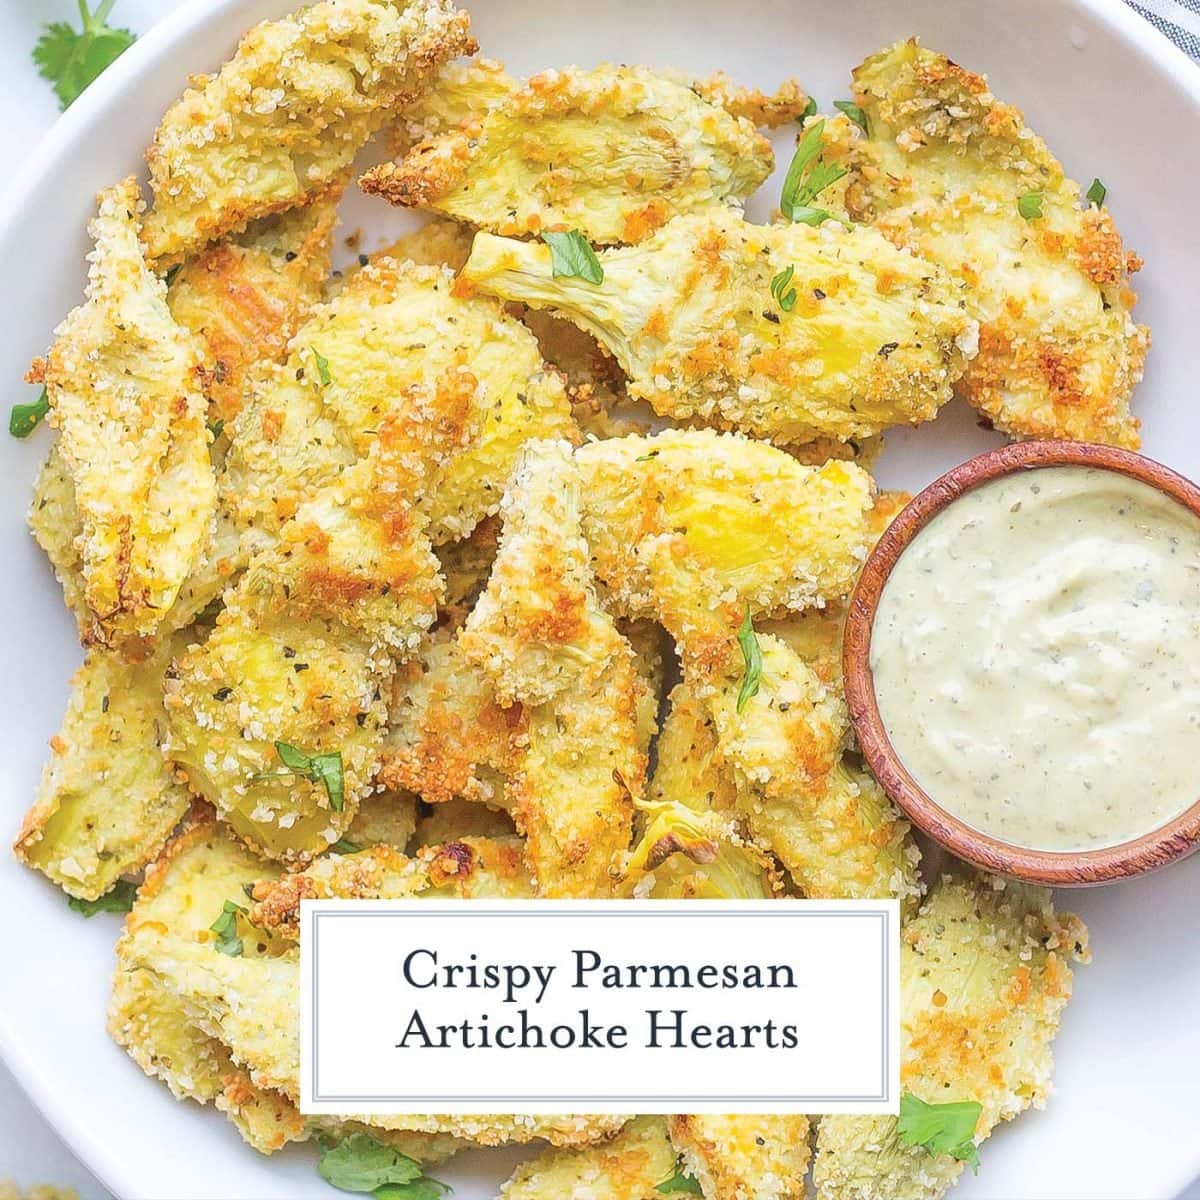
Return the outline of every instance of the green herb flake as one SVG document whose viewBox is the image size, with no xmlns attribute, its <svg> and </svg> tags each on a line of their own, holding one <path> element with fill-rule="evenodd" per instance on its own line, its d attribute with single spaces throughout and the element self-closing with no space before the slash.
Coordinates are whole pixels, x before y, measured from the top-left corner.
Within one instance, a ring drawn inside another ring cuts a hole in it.
<svg viewBox="0 0 1200 1200">
<path fill-rule="evenodd" d="M 322 386 L 329 386 L 332 380 L 328 360 L 314 347 L 310 347 L 315 364 L 319 381 Z"/>
<path fill-rule="evenodd" d="M 344 767 L 340 750 L 311 756 L 286 742 L 276 741 L 275 748 L 281 762 L 292 773 L 324 786 L 332 809 L 336 812 L 344 811 Z M 254 778 L 272 778 L 272 774 L 268 773 Z"/>
<path fill-rule="evenodd" d="M 23 439 L 29 436 L 41 422 L 50 410 L 47 392 L 44 387 L 38 400 L 29 404 L 15 404 L 10 411 L 9 432 L 14 437 Z"/>
<path fill-rule="evenodd" d="M 854 102 L 840 100 L 834 102 L 834 107 L 840 112 L 847 116 L 851 121 L 862 129 L 864 133 L 869 133 L 867 118 L 862 108 Z"/>
<path fill-rule="evenodd" d="M 335 853 L 346 855 L 352 855 L 360 852 L 362 848 L 345 838 L 341 838 L 330 846 L 330 850 Z"/>
<path fill-rule="evenodd" d="M 771 293 L 778 303 L 782 311 L 789 312 L 794 308 L 797 298 L 797 292 L 795 288 L 790 286 L 794 273 L 794 266 L 790 265 L 772 277 L 770 288 Z"/>
<path fill-rule="evenodd" d="M 178 263 L 170 267 L 165 273 L 163 277 L 163 281 L 168 288 L 172 285 L 182 268 L 182 264 Z"/>
<path fill-rule="evenodd" d="M 809 96 L 806 104 L 798 119 L 799 123 L 802 124 L 817 113 L 818 109 L 818 104 L 814 97 Z"/>
<path fill-rule="evenodd" d="M 1086 198 L 1089 203 L 1097 208 L 1102 208 L 1105 204 L 1107 193 L 1107 189 L 1104 183 L 1098 178 L 1094 178 L 1086 193 Z"/>
<path fill-rule="evenodd" d="M 89 900 L 72 897 L 68 899 L 68 908 L 89 918 L 101 912 L 126 913 L 132 909 L 137 893 L 137 885 L 130 881 L 120 880 L 110 891 L 95 899 Z"/>
<path fill-rule="evenodd" d="M 33 49 L 33 58 L 39 74 L 51 83 L 62 109 L 66 109 L 92 82 L 136 40 L 136 35 L 126 29 L 109 27 L 106 20 L 116 0 L 101 0 L 94 12 L 89 11 L 87 0 L 78 0 L 83 29 L 79 32 L 66 22 L 49 23 Z"/>
<path fill-rule="evenodd" d="M 1018 210 L 1022 218 L 1028 222 L 1043 217 L 1043 208 L 1045 197 L 1045 192 L 1029 192 L 1020 196 L 1018 200 Z"/>
<path fill-rule="evenodd" d="M 677 1163 L 671 1176 L 656 1185 L 655 1192 L 662 1194 L 679 1194 L 699 1196 L 703 1195 L 699 1182 L 693 1177 L 684 1172 L 682 1165 Z"/>
<path fill-rule="evenodd" d="M 842 178 L 846 173 L 845 169 L 822 160 L 824 122 L 823 118 L 807 128 L 801 137 L 784 181 L 780 204 L 782 215 L 792 222 L 818 226 L 827 220 L 838 219 L 826 210 L 813 206 L 812 202 L 828 187 Z"/>
<path fill-rule="evenodd" d="M 206 427 L 212 436 L 214 443 L 221 435 L 225 426 L 225 421 L 222 417 L 206 421 Z"/>
<path fill-rule="evenodd" d="M 410 1189 L 385 1192 L 386 1200 L 425 1200 L 425 1196 L 437 1197 L 447 1190 L 444 1185 L 430 1180 L 440 1191 L 422 1193 L 411 1190 L 412 1185 L 423 1180 L 422 1166 L 418 1162 L 363 1133 L 355 1133 L 335 1144 L 322 1143 L 318 1168 L 320 1176 L 335 1187 L 348 1192 L 381 1194 L 383 1188 Z"/>
<path fill-rule="evenodd" d="M 601 284 L 604 278 L 603 269 L 592 247 L 578 230 L 567 232 L 547 232 L 542 235 L 542 240 L 550 247 L 552 272 L 553 277 L 579 277 L 592 284 Z"/>
<path fill-rule="evenodd" d="M 239 914 L 246 915 L 247 909 L 227 899 L 224 903 L 221 915 L 208 928 L 218 935 L 215 948 L 218 952 L 233 957 L 242 956 L 244 948 L 242 939 L 237 935 L 237 918 Z"/>
<path fill-rule="evenodd" d="M 750 699 L 758 693 L 763 665 L 761 650 L 753 626 L 749 604 L 747 603 L 743 622 L 737 633 L 737 640 L 742 652 L 744 663 L 744 672 L 736 705 L 736 712 L 741 713 Z"/>
<path fill-rule="evenodd" d="M 901 1097 L 898 1131 L 901 1141 L 906 1145 L 923 1147 L 932 1155 L 944 1154 L 970 1164 L 976 1174 L 979 1167 L 978 1149 L 973 1139 L 976 1126 L 982 1111 L 982 1104 L 971 1100 L 930 1105 L 905 1090 Z"/>
<path fill-rule="evenodd" d="M 376 1200 L 437 1200 L 450 1194 L 452 1190 L 449 1185 L 425 1176 L 405 1184 L 386 1184 L 374 1190 L 373 1195 Z"/>
</svg>

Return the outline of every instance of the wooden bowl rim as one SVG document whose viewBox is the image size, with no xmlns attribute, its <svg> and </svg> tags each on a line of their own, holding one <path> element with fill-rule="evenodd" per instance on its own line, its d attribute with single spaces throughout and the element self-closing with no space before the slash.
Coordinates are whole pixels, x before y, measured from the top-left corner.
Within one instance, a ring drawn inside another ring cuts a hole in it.
<svg viewBox="0 0 1200 1200">
<path fill-rule="evenodd" d="M 1060 466 L 1081 466 L 1113 471 L 1150 485 L 1178 502 L 1200 520 L 1200 487 L 1164 465 L 1136 453 L 1097 444 L 1060 441 L 1031 441 L 1008 445 L 977 456 L 953 468 L 920 492 L 893 520 L 868 557 L 849 603 L 843 649 L 845 691 L 851 718 L 863 757 L 885 791 L 916 826 L 960 858 L 992 872 L 1038 883 L 1059 886 L 1087 886 L 1113 882 L 1166 866 L 1200 847 L 1200 797 L 1174 819 L 1134 839 L 1096 850 L 1046 851 L 1013 845 L 976 830 L 937 804 L 909 774 L 887 736 L 876 700 L 870 658 L 872 628 L 884 586 L 903 551 L 936 515 L 969 490 L 1018 471 Z"/>
</svg>

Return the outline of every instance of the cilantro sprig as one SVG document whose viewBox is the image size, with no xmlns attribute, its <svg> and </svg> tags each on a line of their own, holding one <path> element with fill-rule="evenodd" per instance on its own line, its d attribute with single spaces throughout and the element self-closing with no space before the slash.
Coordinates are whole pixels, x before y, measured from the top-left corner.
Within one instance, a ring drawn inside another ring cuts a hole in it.
<svg viewBox="0 0 1200 1200">
<path fill-rule="evenodd" d="M 749 604 L 747 602 L 743 622 L 737 633 L 737 640 L 743 656 L 744 664 L 744 672 L 736 704 L 736 712 L 741 713 L 751 698 L 758 693 L 763 666 L 763 660 L 760 647 L 753 626 Z"/>
<path fill-rule="evenodd" d="M 579 277 L 592 284 L 601 284 L 604 278 L 603 269 L 593 248 L 581 232 L 575 230 L 568 232 L 545 232 L 541 239 L 550 247 L 552 276 Z"/>
<path fill-rule="evenodd" d="M 333 751 L 310 756 L 294 746 L 282 741 L 276 741 L 274 745 L 279 759 L 286 771 L 324 786 L 332 809 L 340 813 L 344 807 L 344 768 L 341 751 Z M 285 772 L 261 772 L 253 777 L 254 781 L 277 778 Z"/>
<path fill-rule="evenodd" d="M 137 884 L 130 881 L 120 880 L 111 890 L 91 901 L 70 896 L 68 903 L 69 908 L 88 918 L 102 912 L 127 913 L 132 909 L 137 893 Z"/>
<path fill-rule="evenodd" d="M 340 1190 L 357 1193 L 372 1193 L 377 1200 L 436 1200 L 452 1191 L 447 1185 L 425 1176 L 420 1163 L 363 1133 L 355 1133 L 337 1143 L 324 1142 L 321 1146 L 318 1170 L 323 1179 Z"/>
<path fill-rule="evenodd" d="M 794 265 L 789 265 L 773 277 L 770 284 L 770 290 L 782 311 L 791 312 L 797 300 L 797 290 L 791 284 L 795 270 Z"/>
<path fill-rule="evenodd" d="M 38 426 L 49 411 L 48 392 L 43 388 L 38 400 L 31 403 L 14 405 L 10 411 L 9 432 L 11 436 L 22 439 L 28 437 Z"/>
<path fill-rule="evenodd" d="M 243 954 L 244 944 L 237 931 L 237 918 L 239 914 L 246 915 L 247 909 L 231 901 L 224 901 L 222 912 L 208 928 L 218 935 L 214 946 L 218 952 L 231 957 L 238 957 Z"/>
<path fill-rule="evenodd" d="M 1042 218 L 1045 193 L 1037 191 L 1022 194 L 1018 199 L 1018 210 L 1021 217 L 1028 222 Z"/>
<path fill-rule="evenodd" d="M 864 133 L 869 133 L 867 118 L 863 109 L 857 104 L 851 101 L 839 100 L 834 102 L 835 109 L 847 116 L 852 122 L 860 127 Z"/>
<path fill-rule="evenodd" d="M 979 1162 L 978 1149 L 974 1141 L 974 1132 L 982 1110 L 982 1105 L 974 1100 L 936 1104 L 927 1103 L 905 1090 L 901 1096 L 898 1131 L 901 1141 L 906 1145 L 923 1147 L 932 1155 L 945 1154 L 971 1165 L 974 1172 L 978 1174 Z"/>
<path fill-rule="evenodd" d="M 106 22 L 116 0 L 100 0 L 94 11 L 89 11 L 87 0 L 77 0 L 83 29 L 78 31 L 66 22 L 49 23 L 33 51 L 34 62 L 40 74 L 51 84 L 63 110 L 69 107 L 90 84 L 136 40 L 136 35 L 127 29 L 112 27 Z"/>
<path fill-rule="evenodd" d="M 780 206 L 783 216 L 792 222 L 818 226 L 827 220 L 838 220 L 829 212 L 812 204 L 822 192 L 845 175 L 847 170 L 837 165 L 825 162 L 822 157 L 825 120 L 821 119 L 809 126 L 802 135 L 786 175 L 781 194 Z"/>
<path fill-rule="evenodd" d="M 677 1163 L 671 1176 L 656 1185 L 655 1190 L 658 1194 L 690 1195 L 699 1196 L 703 1194 L 700 1184 L 696 1179 L 685 1172 L 681 1163 Z"/>
</svg>

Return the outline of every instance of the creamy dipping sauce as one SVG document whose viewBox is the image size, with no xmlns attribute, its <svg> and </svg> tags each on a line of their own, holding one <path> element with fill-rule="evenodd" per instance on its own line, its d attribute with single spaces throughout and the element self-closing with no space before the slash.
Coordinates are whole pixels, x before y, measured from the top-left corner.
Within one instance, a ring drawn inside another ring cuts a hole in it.
<svg viewBox="0 0 1200 1200">
<path fill-rule="evenodd" d="M 1185 507 L 1147 484 L 1107 470 L 1069 466 L 1020 471 L 983 484 L 947 506 L 920 531 L 899 558 L 883 590 L 872 631 L 870 662 L 880 713 L 892 745 L 914 779 L 937 804 L 983 833 L 1027 848 L 1062 851 L 1100 848 L 1133 839 L 1170 821 L 1200 797 L 1200 523 Z"/>
</svg>

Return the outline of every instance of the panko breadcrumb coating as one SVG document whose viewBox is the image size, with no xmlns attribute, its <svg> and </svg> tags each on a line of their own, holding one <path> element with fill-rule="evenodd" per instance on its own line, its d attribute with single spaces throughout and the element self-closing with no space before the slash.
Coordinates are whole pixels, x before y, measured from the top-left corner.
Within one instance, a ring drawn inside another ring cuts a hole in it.
<svg viewBox="0 0 1200 1200">
<path fill-rule="evenodd" d="M 73 487 L 83 599 L 89 613 L 84 639 L 94 645 L 129 645 L 156 635 L 188 576 L 210 546 L 217 485 L 209 455 L 199 349 L 191 334 L 176 323 L 168 309 L 166 285 L 145 265 L 138 234 L 142 202 L 132 177 L 101 194 L 98 214 L 89 227 L 95 247 L 91 255 L 87 300 L 60 325 L 46 360 L 35 365 L 32 375 L 44 381 L 51 407 L 50 421 L 60 431 L 57 447 Z"/>
<path fill-rule="evenodd" d="M 430 209 L 500 234 L 520 236 L 551 230 L 579 230 L 591 241 L 604 244 L 641 242 L 673 217 L 724 204 L 739 204 L 770 175 L 774 162 L 770 145 L 749 120 L 735 116 L 674 78 L 640 67 L 605 65 L 588 71 L 574 66 L 536 75 L 458 127 L 413 146 L 402 160 L 371 169 L 360 182 L 364 190 L 400 206 Z"/>
<path fill-rule="evenodd" d="M 603 282 L 553 273 L 550 246 L 479 234 L 461 276 L 482 292 L 552 311 L 575 322 L 609 348 L 628 376 L 630 395 L 647 401 L 663 417 L 694 419 L 788 445 L 829 436 L 842 441 L 869 437 L 892 425 L 928 422 L 948 400 L 976 345 L 976 324 L 965 310 L 962 289 L 939 266 L 898 249 L 873 229 L 828 221 L 818 228 L 803 224 L 753 226 L 731 211 L 720 208 L 676 218 L 640 245 L 600 252 Z M 782 310 L 772 292 L 772 281 L 790 268 L 794 302 Z"/>
<path fill-rule="evenodd" d="M 149 256 L 164 268 L 255 219 L 311 202 L 348 170 L 359 150 L 400 105 L 421 95 L 440 64 L 474 49 L 468 18 L 445 0 L 325 0 L 279 20 L 258 25 L 242 38 L 236 53 L 215 75 L 200 77 L 164 115 L 147 156 L 155 202 L 144 232 Z"/>
<path fill-rule="evenodd" d="M 845 197 L 852 217 L 871 222 L 892 241 L 937 263 L 965 282 L 968 309 L 980 323 L 979 351 L 959 385 L 962 394 L 999 430 L 1021 438 L 1070 438 L 1138 448 L 1138 423 L 1129 410 L 1130 393 L 1141 378 L 1150 333 L 1130 317 L 1136 298 L 1128 279 L 1141 262 L 1126 251 L 1108 209 L 1081 200 L 1080 189 L 1018 111 L 991 94 L 986 79 L 909 40 L 871 57 L 853 72 L 855 97 L 866 116 L 867 136 L 843 116 L 828 123 L 829 143 L 841 143 L 839 159 L 851 170 Z M 1022 196 L 1040 197 L 1039 216 L 1026 220 L 1017 207 Z"/>
</svg>

